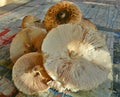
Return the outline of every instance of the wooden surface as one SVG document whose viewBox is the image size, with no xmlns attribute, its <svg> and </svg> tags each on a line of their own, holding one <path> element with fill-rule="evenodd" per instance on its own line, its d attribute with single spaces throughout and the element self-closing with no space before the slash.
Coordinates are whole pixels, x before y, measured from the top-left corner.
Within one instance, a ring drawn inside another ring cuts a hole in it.
<svg viewBox="0 0 120 97">
<path fill-rule="evenodd" d="M 97 97 L 120 97 L 120 56 L 120 41 L 119 37 L 120 29 L 120 5 L 119 0 L 70 0 L 68 1 L 72 1 L 78 5 L 82 11 L 85 17 L 91 20 L 96 25 L 99 30 L 100 34 L 102 32 L 106 34 L 106 38 L 107 44 L 109 49 L 114 63 L 113 66 L 113 80 L 111 79 L 101 86 L 96 90 L 92 92 L 80 92 L 76 94 L 70 94 L 74 97 L 91 97 L 89 96 L 94 97 L 93 92 L 95 95 L 95 93 L 99 95 L 94 96 Z M 3 8 L 0 8 L 0 12 L 3 14 L 0 14 L 0 32 L 2 32 L 5 28 L 9 28 L 10 29 L 9 33 L 6 34 L 2 37 L 0 37 L 0 45 L 2 41 L 8 37 L 15 34 L 16 33 L 20 30 L 20 24 L 22 19 L 25 15 L 32 14 L 38 16 L 39 16 L 42 20 L 45 14 L 45 13 L 49 7 L 60 0 L 31 0 L 30 2 L 24 3 L 19 6 L 18 6 L 13 9 L 13 7 L 10 9 L 8 11 L 6 7 L 6 11 L 2 13 Z M 5 44 L 7 45 L 1 45 L 0 48 L 0 61 L 1 59 L 0 64 L 8 65 L 10 64 L 6 63 L 6 60 L 9 60 L 9 44 Z M 103 90 L 107 88 L 109 88 L 109 90 L 103 91 L 98 89 L 101 89 L 101 87 L 104 88 Z M 98 93 L 99 90 L 101 94 L 102 92 L 103 94 L 103 95 Z M 4 74 L 0 74 L 0 75 L 4 75 Z M 97 96 L 100 95 L 102 96 Z M 1 88 L 1 84 L 0 86 Z"/>
</svg>

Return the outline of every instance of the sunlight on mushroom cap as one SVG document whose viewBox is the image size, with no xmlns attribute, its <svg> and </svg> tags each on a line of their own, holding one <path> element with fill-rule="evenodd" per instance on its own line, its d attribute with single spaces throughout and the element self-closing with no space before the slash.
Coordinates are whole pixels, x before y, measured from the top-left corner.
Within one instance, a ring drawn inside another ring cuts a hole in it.
<svg viewBox="0 0 120 97">
<path fill-rule="evenodd" d="M 106 80 L 108 75 L 111 70 L 112 65 L 111 58 L 110 54 L 107 48 L 105 38 L 101 37 L 98 32 L 96 34 L 94 30 L 90 30 L 86 32 L 86 30 L 82 29 L 80 25 L 76 24 L 63 24 L 65 25 L 60 25 L 56 28 L 52 29 L 47 35 L 43 42 L 42 46 L 42 50 L 44 53 L 45 57 L 45 61 L 44 65 L 46 70 L 51 77 L 55 80 L 57 80 L 61 82 L 65 87 L 66 88 L 72 90 L 70 91 L 86 90 L 90 90 L 95 88 Z"/>
</svg>

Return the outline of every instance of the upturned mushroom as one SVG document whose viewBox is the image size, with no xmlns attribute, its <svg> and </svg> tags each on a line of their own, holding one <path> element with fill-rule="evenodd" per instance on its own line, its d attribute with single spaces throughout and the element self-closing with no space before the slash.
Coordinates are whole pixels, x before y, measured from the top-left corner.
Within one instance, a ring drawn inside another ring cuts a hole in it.
<svg viewBox="0 0 120 97">
<path fill-rule="evenodd" d="M 26 94 L 27 94 L 31 95 L 39 92 L 43 92 L 47 90 L 49 88 L 47 84 L 48 81 L 52 80 L 50 76 L 47 74 L 43 65 L 43 59 L 42 54 L 35 52 L 27 54 L 26 54 L 19 58 L 16 62 L 13 67 L 12 76 L 12 80 L 13 78 L 14 83 L 18 90 Z"/>
<path fill-rule="evenodd" d="M 105 38 L 101 37 L 98 32 L 96 34 L 94 30 L 85 31 L 87 30 L 82 29 L 82 27 L 78 24 L 63 24 L 65 25 L 60 25 L 49 32 L 43 42 L 42 46 L 42 50 L 44 54 L 44 65 L 47 72 L 55 81 L 57 81 L 63 85 L 65 89 L 75 92 L 79 90 L 89 90 L 94 89 L 104 82 L 107 79 L 108 75 L 111 71 L 112 63 L 110 54 L 107 48 Z"/>
<path fill-rule="evenodd" d="M 21 25 L 22 28 L 33 27 L 42 27 L 42 23 L 40 19 L 36 16 L 32 15 L 26 15 L 23 19 Z"/>
<path fill-rule="evenodd" d="M 47 33 L 41 29 L 39 28 L 27 28 L 23 29 L 19 32 L 17 34 L 12 41 L 10 47 L 10 58 L 13 62 L 14 64 L 18 58 L 25 54 L 30 52 L 34 52 L 36 51 L 41 52 L 41 45 L 43 40 Z"/>
<path fill-rule="evenodd" d="M 56 27 L 61 24 L 72 23 L 78 23 L 80 22 L 82 17 L 82 13 L 77 5 L 71 2 L 67 1 L 61 1 L 63 2 L 58 2 L 58 3 L 50 7 L 46 13 L 44 19 L 43 23 L 45 28 L 46 28 L 47 31 L 50 31 L 51 29 Z"/>
</svg>

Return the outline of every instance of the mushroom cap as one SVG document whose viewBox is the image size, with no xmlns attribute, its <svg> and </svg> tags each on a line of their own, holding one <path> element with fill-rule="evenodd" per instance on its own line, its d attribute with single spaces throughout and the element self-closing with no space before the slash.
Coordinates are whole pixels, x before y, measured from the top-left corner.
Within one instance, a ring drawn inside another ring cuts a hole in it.
<svg viewBox="0 0 120 97">
<path fill-rule="evenodd" d="M 106 43 L 104 38 L 99 35 L 99 33 L 95 33 L 95 31 L 94 30 L 90 30 L 86 32 L 86 30 L 82 29 L 82 27 L 78 24 L 63 24 L 65 25 L 60 25 L 49 32 L 43 42 L 42 46 L 42 50 L 44 54 L 44 66 L 47 72 L 53 79 L 58 81 L 62 83 L 65 88 L 74 92 L 78 91 L 79 90 L 90 90 L 95 88 L 100 84 L 104 82 L 107 78 L 109 73 L 111 70 L 112 64 L 110 54 L 107 48 Z"/>
<path fill-rule="evenodd" d="M 21 23 L 22 28 L 33 27 L 40 27 L 41 25 L 41 20 L 36 16 L 32 15 L 28 15 L 24 17 L 22 21 L 22 25 Z"/>
<path fill-rule="evenodd" d="M 42 31 L 42 29 L 38 28 L 27 28 L 23 29 L 19 32 L 17 34 L 12 41 L 10 47 L 10 59 L 15 63 L 18 58 L 27 53 L 32 52 L 38 51 L 41 52 L 41 45 L 43 40 L 46 35 L 46 32 Z"/>
<path fill-rule="evenodd" d="M 13 67 L 12 76 L 12 78 L 16 87 L 22 92 L 26 94 L 34 94 L 34 93 L 46 91 L 48 88 L 47 84 L 46 83 L 51 80 L 51 79 L 46 72 L 43 66 L 43 59 L 42 54 L 35 52 L 27 54 L 26 54 L 21 57 L 18 59 Z"/>
<path fill-rule="evenodd" d="M 81 22 L 80 23 L 80 24 L 83 28 L 87 30 L 91 29 L 97 31 L 97 29 L 95 25 L 88 19 L 86 18 L 82 18 Z"/>
<path fill-rule="evenodd" d="M 82 13 L 77 5 L 71 2 L 67 1 L 61 1 L 63 2 L 58 2 L 58 3 L 50 7 L 46 13 L 45 17 L 44 18 L 44 23 L 43 21 L 44 26 L 48 32 L 49 31 L 51 30 L 51 29 L 56 27 L 61 24 L 72 23 L 78 23 L 80 22 L 82 17 Z"/>
</svg>

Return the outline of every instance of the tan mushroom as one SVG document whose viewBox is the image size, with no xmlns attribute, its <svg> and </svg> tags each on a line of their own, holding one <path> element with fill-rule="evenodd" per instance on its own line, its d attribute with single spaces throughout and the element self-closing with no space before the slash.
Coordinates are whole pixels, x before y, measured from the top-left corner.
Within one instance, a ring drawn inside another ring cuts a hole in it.
<svg viewBox="0 0 120 97">
<path fill-rule="evenodd" d="M 28 15 L 24 17 L 22 21 L 21 27 L 23 28 L 32 27 L 41 27 L 42 25 L 41 20 L 36 16 L 32 15 Z"/>
<path fill-rule="evenodd" d="M 43 59 L 42 54 L 35 52 L 27 54 L 26 54 L 19 58 L 16 62 L 14 66 L 13 65 L 12 78 L 13 80 L 15 85 L 19 91 L 23 92 L 23 93 L 31 95 L 32 94 L 39 93 L 37 92 L 42 92 L 46 91 L 49 87 L 47 86 L 47 82 L 51 80 L 52 80 L 46 72 L 43 66 Z"/>
<path fill-rule="evenodd" d="M 95 33 L 95 31 L 93 30 L 89 30 L 87 33 L 80 25 L 76 24 L 63 24 L 65 25 L 60 25 L 49 32 L 43 42 L 42 46 L 42 50 L 44 54 L 44 65 L 47 72 L 55 81 L 59 81 L 64 87 L 64 88 L 72 91 L 75 92 L 79 90 L 90 90 L 95 88 L 100 84 L 104 82 L 107 78 L 112 66 L 111 57 L 109 52 L 107 48 L 105 39 L 100 36 L 99 33 Z"/>
<path fill-rule="evenodd" d="M 11 44 L 10 47 L 10 59 L 15 63 L 18 58 L 25 54 L 30 52 L 34 52 L 36 51 L 41 52 L 41 45 L 43 40 L 46 35 L 46 31 L 45 33 L 42 29 L 38 28 L 26 28 L 24 29 L 23 29 L 19 32 L 17 34 L 14 39 L 13 39 Z"/>
<path fill-rule="evenodd" d="M 95 33 L 98 32 L 97 29 L 96 25 L 88 19 L 83 17 L 80 23 L 80 25 L 82 28 L 83 29 L 87 31 L 92 30 L 94 30 Z M 106 38 L 106 35 L 103 33 L 98 33 L 100 36 L 104 38 Z"/>
<path fill-rule="evenodd" d="M 82 18 L 81 22 L 80 23 L 80 24 L 84 29 L 89 30 L 91 29 L 97 31 L 97 29 L 95 25 L 88 19 L 86 18 Z"/>
<path fill-rule="evenodd" d="M 81 21 L 82 15 L 82 14 L 78 6 L 75 4 L 71 2 L 67 1 L 61 1 L 63 2 L 58 2 L 58 3 L 50 7 L 46 13 L 45 18 L 44 16 L 44 20 L 43 24 L 44 22 L 44 26 L 48 32 L 49 31 L 51 30 L 51 29 L 56 27 L 61 24 L 72 23 L 79 23 Z"/>
</svg>

